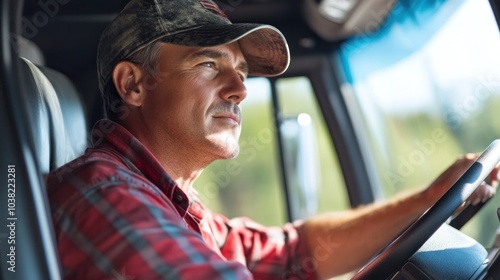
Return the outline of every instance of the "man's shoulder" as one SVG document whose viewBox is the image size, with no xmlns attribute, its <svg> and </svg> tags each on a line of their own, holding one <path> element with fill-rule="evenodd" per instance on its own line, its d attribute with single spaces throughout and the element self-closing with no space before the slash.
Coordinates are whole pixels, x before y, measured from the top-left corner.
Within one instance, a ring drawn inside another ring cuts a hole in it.
<svg viewBox="0 0 500 280">
<path fill-rule="evenodd" d="M 50 173 L 47 178 L 47 186 L 49 189 L 62 184 L 68 183 L 77 177 L 84 181 L 92 182 L 99 177 L 112 177 L 116 173 L 120 171 L 123 172 L 124 164 L 118 159 L 104 153 L 90 151 L 55 170 Z"/>
<path fill-rule="evenodd" d="M 107 153 L 90 151 L 59 168 L 49 174 L 46 181 L 47 185 L 47 192 L 51 204 L 70 200 L 74 198 L 81 197 L 94 190 L 106 188 L 120 185 L 130 187 L 143 187 L 150 184 L 148 180 L 139 174 L 131 170 L 117 157 Z"/>
</svg>

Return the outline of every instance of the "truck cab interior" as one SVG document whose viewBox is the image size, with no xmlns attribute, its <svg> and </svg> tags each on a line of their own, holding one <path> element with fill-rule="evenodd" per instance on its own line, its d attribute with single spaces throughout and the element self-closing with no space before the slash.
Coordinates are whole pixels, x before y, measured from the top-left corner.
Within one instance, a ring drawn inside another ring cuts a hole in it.
<svg viewBox="0 0 500 280">
<path fill-rule="evenodd" d="M 271 78 L 250 77 L 247 81 L 248 96 L 241 109 L 245 117 L 240 144 L 240 156 L 231 162 L 216 162 L 207 169 L 197 183 L 200 196 L 209 207 L 230 217 L 248 216 L 266 225 L 276 225 L 321 213 L 346 209 L 381 200 L 428 184 L 461 154 L 482 153 L 481 157 L 455 184 L 448 193 L 396 239 L 385 247 L 362 269 L 334 279 L 500 279 L 500 240 L 497 210 L 500 206 L 500 195 L 474 207 L 467 207 L 458 215 L 454 212 L 500 160 L 500 123 L 497 113 L 500 109 L 500 0 L 219 0 L 215 1 L 233 22 L 252 22 L 273 24 L 284 33 L 290 47 L 291 65 L 283 75 Z M 3 126 L 0 156 L 4 184 L 0 188 L 0 279 L 62 279 L 54 237 L 44 179 L 46 175 L 84 152 L 93 124 L 105 116 L 97 81 L 96 53 L 101 31 L 129 1 L 65 0 L 0 0 L 0 122 Z"/>
</svg>

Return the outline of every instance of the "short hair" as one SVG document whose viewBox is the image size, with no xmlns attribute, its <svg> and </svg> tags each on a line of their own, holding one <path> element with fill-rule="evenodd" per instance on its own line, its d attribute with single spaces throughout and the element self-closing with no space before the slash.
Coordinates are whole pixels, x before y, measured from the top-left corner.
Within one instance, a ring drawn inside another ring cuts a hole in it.
<svg viewBox="0 0 500 280">
<path fill-rule="evenodd" d="M 129 61 L 137 65 L 143 69 L 149 76 L 155 78 L 157 73 L 159 54 L 161 47 L 161 41 L 157 41 L 152 43 L 140 50 L 136 52 L 129 57 L 124 59 L 125 61 Z M 122 103 L 122 99 L 118 93 L 113 81 L 111 79 L 108 84 L 105 88 L 103 92 L 104 109 L 106 117 L 114 121 L 120 121 L 123 117 L 122 112 L 123 114 Z"/>
</svg>

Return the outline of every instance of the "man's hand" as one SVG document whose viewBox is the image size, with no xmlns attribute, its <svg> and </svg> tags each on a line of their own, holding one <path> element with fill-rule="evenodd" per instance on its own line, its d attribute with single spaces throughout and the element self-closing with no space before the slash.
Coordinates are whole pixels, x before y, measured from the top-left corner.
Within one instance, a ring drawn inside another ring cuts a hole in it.
<svg viewBox="0 0 500 280">
<path fill-rule="evenodd" d="M 446 192 L 475 161 L 478 158 L 479 154 L 467 154 L 461 157 L 440 175 L 425 191 L 427 198 L 434 203 L 446 193 Z M 466 205 L 470 204 L 475 205 L 481 202 L 484 202 L 495 194 L 499 181 L 499 173 L 500 165 L 496 165 L 495 167 L 487 178 L 471 195 L 467 200 Z"/>
</svg>

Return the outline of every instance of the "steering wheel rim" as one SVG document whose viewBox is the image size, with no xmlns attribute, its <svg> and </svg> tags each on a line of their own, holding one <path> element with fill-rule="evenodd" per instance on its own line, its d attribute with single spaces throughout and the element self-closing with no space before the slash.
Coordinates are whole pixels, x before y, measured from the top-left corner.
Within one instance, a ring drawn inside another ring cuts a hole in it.
<svg viewBox="0 0 500 280">
<path fill-rule="evenodd" d="M 473 192 L 489 174 L 500 160 L 500 139 L 496 139 L 489 145 L 472 165 L 439 200 L 402 233 L 387 246 L 352 278 L 353 280 L 370 279 L 386 279 L 401 269 L 407 261 L 434 233 Z"/>
</svg>

